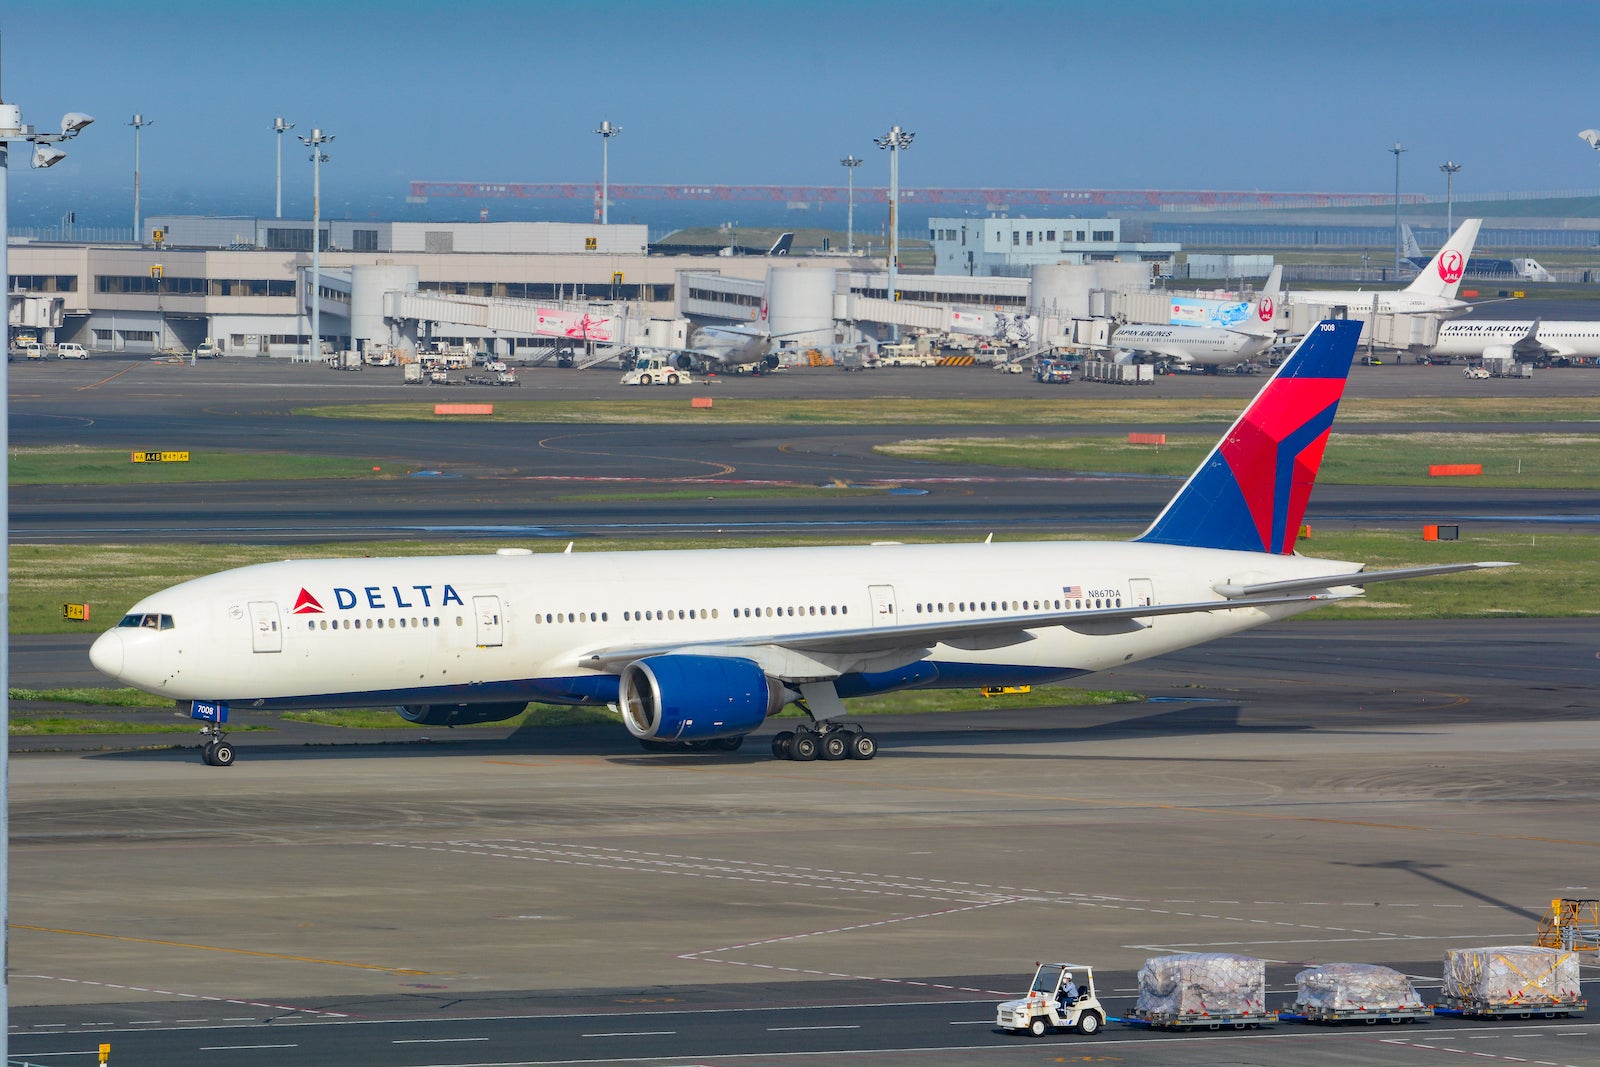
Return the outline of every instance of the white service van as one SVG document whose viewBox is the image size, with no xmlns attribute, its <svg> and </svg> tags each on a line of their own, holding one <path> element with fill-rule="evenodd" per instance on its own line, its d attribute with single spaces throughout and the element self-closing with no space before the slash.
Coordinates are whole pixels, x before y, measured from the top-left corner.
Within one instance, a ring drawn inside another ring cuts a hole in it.
<svg viewBox="0 0 1600 1067">
<path fill-rule="evenodd" d="M 88 359 L 88 353 L 82 344 L 77 343 L 65 342 L 57 345 L 57 357 L 63 359 Z"/>
</svg>

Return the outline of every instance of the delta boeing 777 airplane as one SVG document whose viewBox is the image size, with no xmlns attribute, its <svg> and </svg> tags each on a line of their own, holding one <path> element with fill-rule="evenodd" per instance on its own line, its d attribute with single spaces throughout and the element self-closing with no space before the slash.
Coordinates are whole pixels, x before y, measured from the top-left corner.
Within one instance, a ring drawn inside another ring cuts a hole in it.
<svg viewBox="0 0 1600 1067">
<path fill-rule="evenodd" d="M 896 690 L 1052 683 L 1210 641 L 1361 593 L 1368 583 L 1508 564 L 1480 563 L 1362 572 L 1362 564 L 1302 557 L 1292 552 L 1361 330 L 1359 321 L 1326 321 L 1313 329 L 1146 531 L 1130 542 L 975 543 L 685 551 L 534 554 L 519 548 L 478 556 L 290 561 L 250 566 L 189 581 L 142 599 L 90 649 L 93 665 L 121 682 L 192 705 L 192 715 L 212 723 L 206 762 L 227 766 L 235 755 L 222 730 L 228 708 L 289 709 L 393 705 L 412 723 L 443 725 L 508 719 L 532 702 L 615 707 L 626 729 L 648 749 L 735 748 L 768 717 L 794 702 L 809 716 L 773 739 L 774 756 L 797 760 L 874 757 L 872 734 L 845 720 L 845 698 Z"/>
</svg>

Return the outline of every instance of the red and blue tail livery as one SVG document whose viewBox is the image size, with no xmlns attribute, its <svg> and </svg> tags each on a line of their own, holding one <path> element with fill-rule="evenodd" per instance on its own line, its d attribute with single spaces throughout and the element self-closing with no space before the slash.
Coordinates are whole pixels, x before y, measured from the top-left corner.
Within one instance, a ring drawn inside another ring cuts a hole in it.
<svg viewBox="0 0 1600 1067">
<path fill-rule="evenodd" d="M 1313 328 L 1138 541 L 1149 543 L 1291 555 L 1362 330 L 1359 321 L 1327 320 Z"/>
</svg>

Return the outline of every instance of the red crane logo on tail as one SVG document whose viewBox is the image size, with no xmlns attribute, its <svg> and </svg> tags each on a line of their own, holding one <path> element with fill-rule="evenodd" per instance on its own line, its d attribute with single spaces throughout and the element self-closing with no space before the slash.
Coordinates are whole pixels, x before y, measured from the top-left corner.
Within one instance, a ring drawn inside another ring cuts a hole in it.
<svg viewBox="0 0 1600 1067">
<path fill-rule="evenodd" d="M 1460 280 L 1464 272 L 1465 260 L 1460 251 L 1453 249 L 1448 249 L 1440 257 L 1438 267 L 1439 276 L 1447 284 L 1453 284 Z"/>
<path fill-rule="evenodd" d="M 1261 321 L 1270 323 L 1273 319 L 1275 310 L 1275 305 L 1271 297 L 1264 296 L 1260 300 L 1258 306 L 1258 314 Z"/>
</svg>

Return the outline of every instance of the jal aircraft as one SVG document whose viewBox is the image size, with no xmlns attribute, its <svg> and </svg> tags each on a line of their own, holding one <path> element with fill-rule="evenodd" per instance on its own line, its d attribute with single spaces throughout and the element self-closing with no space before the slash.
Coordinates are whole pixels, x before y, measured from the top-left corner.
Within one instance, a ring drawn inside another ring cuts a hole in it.
<svg viewBox="0 0 1600 1067">
<path fill-rule="evenodd" d="M 648 749 L 735 748 L 767 718 L 793 702 L 809 717 L 772 738 L 776 758 L 872 759 L 878 743 L 846 717 L 845 698 L 896 690 L 1053 683 L 1206 642 L 1361 594 L 1369 583 L 1509 564 L 1457 564 L 1368 572 L 1358 563 L 1295 555 L 1296 539 L 1355 350 L 1360 323 L 1328 320 L 1314 327 L 1145 532 L 1129 542 L 885 544 L 831 547 L 537 554 L 515 547 L 482 556 L 332 559 L 258 564 L 187 581 L 141 600 L 89 650 L 93 665 L 120 682 L 190 705 L 192 715 L 218 724 L 201 753 L 209 764 L 228 765 L 235 755 L 221 730 L 229 708 L 292 709 L 394 705 L 409 722 L 437 725 L 509 719 L 531 702 L 615 707 L 625 728 Z"/>
<path fill-rule="evenodd" d="M 1409 285 L 1399 290 L 1376 291 L 1360 290 L 1306 290 L 1292 295 L 1293 302 L 1328 308 L 1342 305 L 1354 311 L 1370 310 L 1376 298 L 1379 312 L 1400 313 L 1416 313 L 1433 312 L 1450 318 L 1471 310 L 1471 304 L 1456 297 L 1481 225 L 1482 219 L 1466 219 Z"/>
<path fill-rule="evenodd" d="M 1175 324 L 1127 324 L 1117 328 L 1111 339 L 1110 345 L 1119 351 L 1117 361 L 1148 356 L 1211 368 L 1236 364 L 1254 358 L 1267 350 L 1277 339 L 1273 324 L 1281 295 L 1282 265 L 1274 266 L 1257 300 L 1250 304 L 1245 318 L 1234 326 L 1218 327 Z"/>
<path fill-rule="evenodd" d="M 1441 326 L 1431 355 L 1477 359 L 1488 357 L 1512 357 L 1518 362 L 1542 364 L 1576 358 L 1600 358 L 1600 321 L 1567 321 L 1545 322 L 1535 320 L 1473 320 L 1446 323 Z"/>
</svg>

